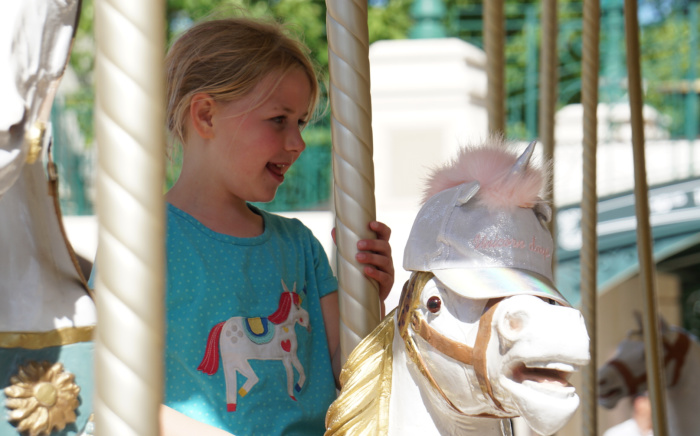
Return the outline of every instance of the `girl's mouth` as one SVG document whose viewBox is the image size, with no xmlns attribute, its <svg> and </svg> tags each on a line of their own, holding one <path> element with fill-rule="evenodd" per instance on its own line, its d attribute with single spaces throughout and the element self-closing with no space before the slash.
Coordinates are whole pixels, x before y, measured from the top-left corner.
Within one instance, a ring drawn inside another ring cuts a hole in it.
<svg viewBox="0 0 700 436">
<path fill-rule="evenodd" d="M 281 184 L 284 180 L 284 175 L 288 169 L 290 165 L 286 164 L 268 163 L 266 167 L 275 179 L 277 179 Z"/>
</svg>

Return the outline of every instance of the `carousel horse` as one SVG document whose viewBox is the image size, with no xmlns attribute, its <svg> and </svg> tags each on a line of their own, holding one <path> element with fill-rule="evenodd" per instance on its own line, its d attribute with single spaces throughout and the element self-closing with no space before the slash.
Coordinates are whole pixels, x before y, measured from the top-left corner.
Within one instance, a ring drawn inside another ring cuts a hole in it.
<svg viewBox="0 0 700 436">
<path fill-rule="evenodd" d="M 666 389 L 667 418 L 669 435 L 676 436 L 696 434 L 700 428 L 700 415 L 696 411 L 697 402 L 700 397 L 700 379 L 698 371 L 700 367 L 700 343 L 697 338 L 681 328 L 670 326 L 661 319 L 661 338 L 663 346 L 663 361 Z M 647 388 L 647 379 L 644 344 L 641 317 L 637 314 L 638 328 L 629 332 L 624 340 L 618 345 L 615 355 L 598 369 L 598 403 L 608 409 L 614 408 L 621 399 L 644 393 Z"/>
<path fill-rule="evenodd" d="M 3 97 L 0 106 L 0 239 L 3 249 L 0 255 L 0 400 L 4 418 L 0 421 L 0 436 L 21 434 L 30 436 L 56 434 L 67 435 L 86 434 L 92 410 L 92 333 L 96 320 L 96 310 L 75 256 L 63 230 L 58 202 L 56 173 L 48 149 L 51 139 L 49 117 L 53 97 L 67 63 L 80 9 L 80 0 L 25 0 L 3 3 L 0 19 L 0 93 Z"/>
<path fill-rule="evenodd" d="M 518 158 L 500 138 L 492 138 L 485 146 L 463 148 L 456 160 L 433 172 L 425 202 L 415 220 L 404 252 L 404 267 L 413 273 L 404 287 L 398 307 L 352 351 L 341 373 L 341 393 L 326 415 L 327 434 L 436 435 L 511 435 L 510 418 L 521 416 L 531 428 L 541 434 L 552 434 L 561 428 L 576 410 L 580 399 L 568 381 L 570 374 L 589 362 L 588 337 L 581 313 L 570 306 L 553 285 L 551 267 L 553 242 L 545 223 L 551 218 L 551 210 L 539 197 L 545 174 L 529 162 L 534 143 Z"/>
</svg>

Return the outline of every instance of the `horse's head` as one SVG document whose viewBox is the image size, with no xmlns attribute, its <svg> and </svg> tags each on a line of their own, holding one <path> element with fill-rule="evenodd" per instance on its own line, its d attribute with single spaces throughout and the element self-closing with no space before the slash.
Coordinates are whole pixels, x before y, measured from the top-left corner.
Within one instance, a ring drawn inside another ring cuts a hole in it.
<svg viewBox="0 0 700 436">
<path fill-rule="evenodd" d="M 620 399 L 643 393 L 647 388 L 647 375 L 645 359 L 645 347 L 641 317 L 637 314 L 637 328 L 629 331 L 625 339 L 620 342 L 613 357 L 598 369 L 598 401 L 601 406 L 610 409 L 615 407 Z M 674 387 L 678 382 L 681 370 L 691 343 L 691 339 L 688 333 L 678 328 L 669 326 L 664 320 L 660 318 L 660 326 L 661 340 L 663 347 L 663 359 L 666 387 Z"/>
<path fill-rule="evenodd" d="M 559 304 L 550 299 L 528 295 L 518 295 L 504 299 L 496 310 L 491 326 L 492 338 L 487 354 L 488 371 L 496 397 L 502 397 L 503 410 L 514 411 L 524 419 L 529 426 L 541 434 L 553 434 L 567 422 L 578 407 L 579 399 L 573 386 L 568 383 L 569 376 L 575 371 L 589 363 L 589 340 L 582 315 L 579 311 Z"/>
<path fill-rule="evenodd" d="M 33 163 L 50 135 L 44 135 L 48 122 L 53 97 L 68 60 L 79 10 L 79 0 L 59 0 L 47 1 L 25 0 L 18 2 L 6 2 L 0 15 L 0 31 L 2 43 L 0 48 L 0 94 L 4 97 L 0 108 L 0 196 L 6 192 L 16 181 L 25 162 Z"/>
<path fill-rule="evenodd" d="M 569 374 L 589 361 L 588 338 L 581 314 L 572 308 L 555 288 L 552 276 L 553 241 L 547 226 L 552 211 L 539 195 L 545 180 L 544 170 L 529 165 L 534 143 L 519 157 L 508 150 L 502 140 L 484 147 L 464 149 L 455 161 L 433 174 L 426 201 L 416 218 L 404 252 L 404 268 L 417 273 L 412 277 L 423 277 L 422 284 L 413 279 L 405 291 L 397 318 L 399 329 L 413 362 L 423 376 L 429 380 L 434 404 L 442 404 L 454 414 L 502 417 L 522 416 L 532 429 L 549 435 L 563 426 L 577 408 L 579 401 L 574 389 L 567 381 Z"/>
<path fill-rule="evenodd" d="M 588 362 L 588 338 L 580 312 L 542 297 L 525 294 L 487 300 L 471 299 L 453 291 L 429 273 L 415 273 L 404 292 L 397 317 L 399 330 L 417 375 L 428 382 L 426 392 L 431 398 L 432 408 L 443 408 L 446 415 L 509 417 L 522 416 L 531 428 L 543 434 L 551 434 L 563 426 L 577 408 L 579 401 L 574 388 L 567 382 L 571 372 Z"/>
<path fill-rule="evenodd" d="M 291 315 L 295 321 L 305 328 L 310 331 L 310 327 L 309 316 L 308 312 L 301 306 L 301 299 L 297 299 L 297 303 L 293 304 L 292 310 L 291 311 Z"/>
<path fill-rule="evenodd" d="M 290 292 L 283 280 L 282 284 L 284 291 L 281 297 L 281 302 L 280 306 L 282 306 L 282 299 L 287 301 L 286 305 L 289 309 L 287 319 L 292 321 L 292 324 L 297 323 L 310 330 L 309 314 L 302 306 L 303 297 L 296 292 L 296 283 L 294 283 L 293 290 Z"/>
</svg>

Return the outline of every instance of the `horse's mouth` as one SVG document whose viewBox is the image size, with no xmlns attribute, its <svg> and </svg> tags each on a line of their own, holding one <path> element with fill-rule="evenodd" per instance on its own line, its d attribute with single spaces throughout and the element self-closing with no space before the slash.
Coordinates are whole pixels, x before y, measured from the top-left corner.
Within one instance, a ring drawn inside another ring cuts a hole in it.
<svg viewBox="0 0 700 436">
<path fill-rule="evenodd" d="M 569 364 L 561 363 L 535 363 L 525 363 L 521 362 L 511 367 L 512 374 L 511 378 L 514 382 L 529 386 L 541 390 L 554 391 L 575 389 L 569 382 L 570 375 L 575 371 L 575 367 Z"/>
<path fill-rule="evenodd" d="M 621 388 L 615 388 L 603 393 L 599 393 L 599 399 L 604 400 L 615 397 L 622 396 L 623 393 Z"/>
</svg>

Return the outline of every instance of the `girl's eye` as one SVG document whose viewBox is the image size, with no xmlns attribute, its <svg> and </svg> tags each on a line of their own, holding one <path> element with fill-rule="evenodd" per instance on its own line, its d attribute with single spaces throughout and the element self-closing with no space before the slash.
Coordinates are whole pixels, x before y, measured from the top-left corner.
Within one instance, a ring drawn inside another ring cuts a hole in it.
<svg viewBox="0 0 700 436">
<path fill-rule="evenodd" d="M 282 124 L 285 122 L 286 118 L 287 117 L 281 116 L 277 116 L 279 117 L 274 117 L 270 120 L 277 124 Z"/>
<path fill-rule="evenodd" d="M 309 123 L 305 120 L 299 120 L 298 122 L 298 126 L 300 131 L 304 129 L 307 125 Z"/>
<path fill-rule="evenodd" d="M 433 296 L 429 298 L 427 302 L 427 306 L 428 310 L 432 313 L 436 313 L 440 310 L 441 306 L 441 300 L 438 296 Z"/>
</svg>

